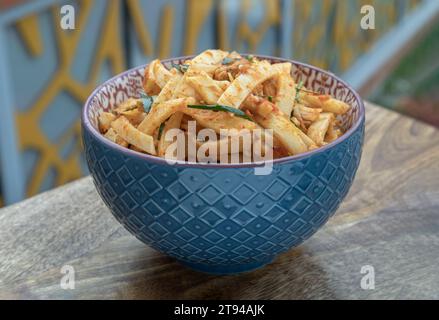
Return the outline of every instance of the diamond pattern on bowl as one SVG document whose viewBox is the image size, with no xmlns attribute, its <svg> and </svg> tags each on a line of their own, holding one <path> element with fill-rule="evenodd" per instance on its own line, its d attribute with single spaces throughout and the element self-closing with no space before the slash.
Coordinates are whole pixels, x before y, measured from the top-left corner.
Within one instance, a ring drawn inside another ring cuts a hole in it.
<svg viewBox="0 0 439 320">
<path fill-rule="evenodd" d="M 198 192 L 199 196 L 206 202 L 211 205 L 212 205 L 216 202 L 221 198 L 223 197 L 223 193 L 220 191 L 214 186 L 210 184 Z"/>
<path fill-rule="evenodd" d="M 278 165 L 278 175 L 254 176 L 248 168 L 237 169 L 205 170 L 169 166 L 165 170 L 156 164 L 152 165 L 135 157 L 129 157 L 117 166 L 112 161 L 121 161 L 120 157 L 111 156 L 113 151 L 105 145 L 96 150 L 97 141 L 89 134 L 84 134 L 87 155 L 91 171 L 100 194 L 118 220 L 139 239 L 159 250 L 182 260 L 195 263 L 234 265 L 274 256 L 304 241 L 321 227 L 336 210 L 352 182 L 361 155 L 353 152 L 362 152 L 356 146 L 361 143 L 362 131 L 353 135 L 342 144 L 342 153 L 334 151 L 298 161 Z"/>
<path fill-rule="evenodd" d="M 233 192 L 231 196 L 235 199 L 241 204 L 244 205 L 251 201 L 254 196 L 256 196 L 256 190 L 250 186 L 245 183 L 243 183 Z"/>
<path fill-rule="evenodd" d="M 277 179 L 269 186 L 266 189 L 264 193 L 268 196 L 274 201 L 278 200 L 287 192 L 288 188 L 288 184 L 284 182 L 280 179 Z"/>
<path fill-rule="evenodd" d="M 256 215 L 249 212 L 248 210 L 244 209 L 243 209 L 233 216 L 232 215 L 233 220 L 244 226 L 248 223 L 254 219 L 255 219 Z"/>
<path fill-rule="evenodd" d="M 226 218 L 224 218 L 224 217 L 213 210 L 209 210 L 200 217 L 206 222 L 206 223 L 212 227 L 213 227 Z"/>
</svg>

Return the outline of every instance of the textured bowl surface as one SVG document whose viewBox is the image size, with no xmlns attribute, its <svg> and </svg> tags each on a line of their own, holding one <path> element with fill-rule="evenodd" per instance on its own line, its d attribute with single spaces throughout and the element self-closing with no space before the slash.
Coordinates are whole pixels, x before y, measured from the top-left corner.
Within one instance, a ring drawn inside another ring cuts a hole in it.
<svg viewBox="0 0 439 320">
<path fill-rule="evenodd" d="M 110 110 L 118 103 L 129 97 L 138 97 L 141 89 L 144 66 L 130 70 L 113 78 L 96 89 L 87 101 L 82 114 L 83 137 L 88 165 L 98 192 L 118 221 L 141 241 L 197 270 L 213 273 L 233 273 L 251 270 L 269 263 L 278 254 L 298 245 L 315 233 L 335 212 L 350 188 L 360 161 L 364 131 L 364 105 L 359 96 L 345 83 L 333 75 L 317 68 L 293 61 L 269 57 L 261 57 L 276 62 L 290 61 L 293 65 L 292 75 L 296 80 L 303 79 L 306 86 L 313 90 L 330 94 L 350 104 L 353 108 L 341 121 L 347 130 L 346 134 L 334 142 L 322 148 L 300 155 L 274 160 L 273 171 L 269 176 L 255 175 L 252 165 L 213 165 L 182 164 L 170 165 L 162 159 L 125 149 L 105 139 L 97 130 L 97 118 L 100 112 Z M 162 61 L 166 66 L 188 59 L 184 57 Z"/>
</svg>

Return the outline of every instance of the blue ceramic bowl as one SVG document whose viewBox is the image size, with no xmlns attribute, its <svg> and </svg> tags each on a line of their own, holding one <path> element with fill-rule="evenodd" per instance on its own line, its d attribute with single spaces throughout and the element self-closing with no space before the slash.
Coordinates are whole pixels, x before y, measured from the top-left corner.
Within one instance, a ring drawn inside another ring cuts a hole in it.
<svg viewBox="0 0 439 320">
<path fill-rule="evenodd" d="M 228 165 L 184 163 L 170 165 L 163 159 L 122 148 L 104 138 L 97 129 L 97 117 L 100 112 L 109 110 L 116 104 L 130 96 L 138 98 L 142 85 L 144 66 L 127 71 L 109 80 L 95 90 L 86 103 L 82 115 L 83 137 L 88 165 L 98 192 L 118 221 L 141 241 L 161 252 L 173 257 L 185 265 L 200 271 L 223 274 L 247 271 L 263 266 L 271 261 L 279 254 L 297 246 L 316 232 L 334 214 L 350 188 L 360 161 L 363 141 L 365 111 L 361 98 L 349 85 L 333 75 L 318 68 L 289 60 L 260 56 L 273 62 L 291 62 L 293 66 L 293 78 L 303 79 L 307 88 L 332 95 L 350 104 L 353 108 L 342 120 L 346 133 L 336 141 L 316 150 L 295 156 L 274 160 L 272 173 L 266 176 L 254 174 L 254 167 L 250 164 Z M 191 57 L 184 57 L 162 61 L 168 67 L 172 62 L 178 63 Z"/>
</svg>

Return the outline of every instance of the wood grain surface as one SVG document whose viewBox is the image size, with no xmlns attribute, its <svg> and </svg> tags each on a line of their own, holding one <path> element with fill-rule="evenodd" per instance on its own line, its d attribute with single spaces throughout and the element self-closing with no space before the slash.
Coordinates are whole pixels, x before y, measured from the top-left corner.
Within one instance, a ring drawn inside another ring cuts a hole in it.
<svg viewBox="0 0 439 320">
<path fill-rule="evenodd" d="M 282 255 L 270 265 L 255 272 L 232 276 L 212 276 L 192 271 L 141 243 L 120 226 L 99 198 L 89 177 L 85 178 L 0 211 L 0 298 L 7 299 L 259 299 L 400 299 L 439 299 L 439 130 L 406 117 L 368 104 L 367 109 L 366 138 L 361 164 L 353 186 L 338 212 L 317 234 L 300 246 Z M 62 265 L 74 266 L 76 284 L 74 290 L 63 290 L 60 285 Z M 360 285 L 363 275 L 360 271 L 363 265 L 372 265 L 375 271 L 375 290 L 363 290 Z"/>
</svg>

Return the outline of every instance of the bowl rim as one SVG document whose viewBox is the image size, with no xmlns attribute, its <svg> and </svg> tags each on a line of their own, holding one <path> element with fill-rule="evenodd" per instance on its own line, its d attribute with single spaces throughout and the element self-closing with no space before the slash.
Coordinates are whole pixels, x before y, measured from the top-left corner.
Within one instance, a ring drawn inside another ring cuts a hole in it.
<svg viewBox="0 0 439 320">
<path fill-rule="evenodd" d="M 181 167 L 202 168 L 255 168 L 265 165 L 266 163 L 274 165 L 310 157 L 326 151 L 343 142 L 355 133 L 365 121 L 365 109 L 364 102 L 357 91 L 350 85 L 333 73 L 314 66 L 291 59 L 257 54 L 244 54 L 243 52 L 242 56 L 247 56 L 251 55 L 258 58 L 270 60 L 274 60 L 277 62 L 288 62 L 326 74 L 343 84 L 346 88 L 352 92 L 359 105 L 359 115 L 357 120 L 342 136 L 322 147 L 296 155 L 274 159 L 269 161 L 263 162 L 232 163 L 228 164 L 190 162 L 178 160 L 169 163 L 169 160 L 156 156 L 138 152 L 121 146 L 105 138 L 92 124 L 88 116 L 90 107 L 92 100 L 103 87 L 119 78 L 134 72 L 149 65 L 149 63 L 131 68 L 110 78 L 95 88 L 86 101 L 82 109 L 81 118 L 82 130 L 86 130 L 100 142 L 110 148 L 129 156 L 148 161 L 156 164 Z M 169 58 L 161 60 L 162 63 L 172 62 L 177 60 L 182 61 L 191 59 L 197 55 L 188 55 L 173 58 Z"/>
</svg>

